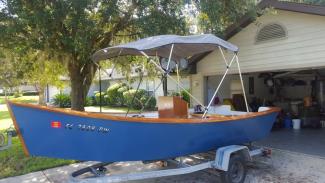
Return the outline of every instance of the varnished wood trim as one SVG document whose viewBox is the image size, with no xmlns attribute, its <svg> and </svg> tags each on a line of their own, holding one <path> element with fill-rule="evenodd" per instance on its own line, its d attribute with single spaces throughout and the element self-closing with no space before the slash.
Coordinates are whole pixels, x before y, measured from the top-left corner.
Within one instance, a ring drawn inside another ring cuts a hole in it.
<svg viewBox="0 0 325 183">
<path fill-rule="evenodd" d="M 67 115 L 71 115 L 75 116 L 102 119 L 117 121 L 135 122 L 154 123 L 195 123 L 218 122 L 223 122 L 253 118 L 269 114 L 280 111 L 280 108 L 274 107 L 272 107 L 268 110 L 260 112 L 252 112 L 244 115 L 234 116 L 221 116 L 223 117 L 217 116 L 211 116 L 208 118 L 203 119 L 199 118 L 163 118 L 143 118 L 131 117 L 115 116 L 106 114 L 102 114 L 86 112 L 75 111 L 67 109 L 63 109 L 50 107 L 42 106 L 31 104 L 20 103 L 9 101 L 7 102 L 11 104 L 18 106 L 37 109 L 51 112 L 62 113 Z"/>
<path fill-rule="evenodd" d="M 20 131 L 20 129 L 18 123 L 17 124 L 16 119 L 11 109 L 10 103 L 7 99 L 6 101 L 6 104 L 11 117 L 16 131 L 19 138 L 21 142 L 23 149 L 24 152 L 26 156 L 29 156 L 30 155 L 24 140 Z"/>
</svg>

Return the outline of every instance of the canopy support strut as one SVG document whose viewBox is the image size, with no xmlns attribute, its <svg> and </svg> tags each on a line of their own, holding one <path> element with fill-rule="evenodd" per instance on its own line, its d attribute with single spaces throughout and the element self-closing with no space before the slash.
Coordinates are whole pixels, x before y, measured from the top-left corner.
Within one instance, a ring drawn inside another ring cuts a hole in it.
<svg viewBox="0 0 325 183">
<path fill-rule="evenodd" d="M 219 45 L 218 47 L 220 52 L 225 63 L 227 67 L 229 66 L 226 59 L 221 47 Z"/>
<path fill-rule="evenodd" d="M 169 70 L 170 60 L 171 62 L 171 57 L 173 52 L 174 46 L 174 44 L 172 44 L 169 56 L 167 67 L 166 69 Z"/>
<path fill-rule="evenodd" d="M 240 79 L 243 92 L 244 99 L 246 107 L 247 112 L 249 112 L 249 109 L 247 100 L 244 86 L 243 81 L 242 75 L 239 63 L 239 61 L 237 53 L 235 54 L 238 70 Z"/>
<path fill-rule="evenodd" d="M 167 77 L 171 79 L 173 82 L 178 83 L 177 80 L 176 80 L 171 76 L 163 69 L 155 62 L 151 59 L 150 58 L 145 52 L 141 51 L 140 52 L 141 54 L 145 56 L 145 57 L 149 59 L 149 62 L 153 63 L 162 73 L 165 73 Z M 178 84 L 181 89 L 193 98 L 193 100 L 199 104 L 199 105 L 204 106 L 201 102 L 197 99 L 189 92 L 183 87 L 181 83 Z"/>
<path fill-rule="evenodd" d="M 210 108 L 213 101 L 216 96 L 216 95 L 218 92 L 228 72 L 232 64 L 235 59 L 235 54 L 229 64 L 228 66 L 227 64 L 227 68 L 220 82 L 219 83 L 219 84 L 216 89 L 208 105 L 205 109 L 204 114 L 203 113 L 202 118 L 206 118 L 205 117 L 209 109 Z"/>
</svg>

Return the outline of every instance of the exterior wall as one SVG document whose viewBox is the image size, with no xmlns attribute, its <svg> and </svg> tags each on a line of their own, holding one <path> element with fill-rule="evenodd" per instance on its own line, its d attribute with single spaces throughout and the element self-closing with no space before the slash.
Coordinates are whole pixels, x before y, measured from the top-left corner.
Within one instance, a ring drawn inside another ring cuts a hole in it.
<svg viewBox="0 0 325 183">
<path fill-rule="evenodd" d="M 246 95 L 249 101 L 252 97 L 257 97 L 262 99 L 269 100 L 273 98 L 273 96 L 269 93 L 269 89 L 264 83 L 264 79 L 258 77 L 258 74 L 245 74 L 247 75 L 243 75 L 244 88 L 245 88 Z M 239 76 L 237 74 L 233 74 L 226 77 L 218 92 L 217 96 L 222 104 L 223 99 L 232 98 L 231 93 L 231 85 L 232 81 L 236 80 L 237 81 L 239 80 Z M 212 97 L 222 77 L 222 75 L 215 75 L 213 76 L 208 76 L 206 83 L 207 84 L 205 96 L 205 105 L 206 103 L 206 106 Z M 254 92 L 253 94 L 249 94 L 249 77 L 253 77 L 254 79 Z M 242 91 L 239 92 L 242 93 Z"/>
<path fill-rule="evenodd" d="M 198 100 L 202 102 L 204 102 L 204 92 L 203 88 L 205 87 L 205 84 L 203 75 L 199 72 L 196 74 L 191 76 L 191 94 Z M 191 105 L 198 105 L 198 103 L 191 98 Z"/>
<path fill-rule="evenodd" d="M 238 55 L 242 73 L 247 73 L 271 71 L 298 70 L 312 68 L 321 68 L 325 67 L 325 17 L 323 16 L 314 15 L 278 10 L 276 10 L 276 13 L 269 13 L 258 18 L 256 22 L 252 23 L 228 40 L 230 42 L 238 46 L 240 50 Z M 205 76 L 218 75 L 222 75 L 225 71 L 226 67 L 219 50 L 216 50 L 197 63 L 197 70 L 199 74 L 192 76 L 196 80 L 203 81 Z M 287 34 L 286 38 L 278 40 L 274 40 L 256 44 L 255 42 L 255 38 L 260 28 L 269 23 L 277 23 L 282 25 L 286 28 Z M 199 88 L 192 89 L 194 95 L 202 99 L 204 94 L 204 85 L 198 85 Z M 237 73 L 236 63 L 234 62 L 229 73 Z M 231 60 L 232 53 L 225 51 L 225 55 L 228 60 Z"/>
<path fill-rule="evenodd" d="M 151 79 L 145 77 L 142 82 L 139 88 L 142 89 L 153 92 L 157 86 L 158 88 L 155 93 L 155 97 L 158 98 L 158 96 L 163 96 L 163 89 L 162 84 L 159 86 L 160 82 L 161 84 L 161 80 L 159 78 Z M 178 88 L 176 84 L 172 80 L 168 78 L 167 81 L 167 88 L 168 92 L 177 92 Z M 190 89 L 190 78 L 188 77 L 181 77 L 180 79 L 180 83 L 181 81 L 183 87 L 187 89 Z M 131 84 L 130 84 L 132 88 L 136 89 L 138 85 L 139 81 L 139 78 L 135 78 L 135 81 Z M 114 84 L 120 82 L 128 82 L 124 79 L 121 79 L 117 80 L 112 80 L 111 79 L 110 84 Z M 174 76 L 173 77 L 174 79 L 178 79 Z"/>
<path fill-rule="evenodd" d="M 19 88 L 19 91 L 25 92 L 32 91 L 36 91 L 38 90 L 34 87 L 36 86 L 30 85 L 21 85 L 17 88 Z"/>
<path fill-rule="evenodd" d="M 90 87 L 88 92 L 87 96 L 94 96 L 95 92 L 98 92 L 99 90 L 99 82 L 96 80 L 95 82 L 94 80 Z M 101 84 L 102 86 L 101 91 L 106 91 L 109 85 L 109 81 L 107 80 L 102 80 Z"/>
</svg>

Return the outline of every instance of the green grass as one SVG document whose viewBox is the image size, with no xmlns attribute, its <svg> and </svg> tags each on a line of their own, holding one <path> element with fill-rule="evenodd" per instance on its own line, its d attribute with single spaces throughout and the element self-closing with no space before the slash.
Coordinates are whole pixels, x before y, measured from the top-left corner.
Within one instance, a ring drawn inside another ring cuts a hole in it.
<svg viewBox="0 0 325 183">
<path fill-rule="evenodd" d="M 110 110 L 120 110 L 124 112 L 127 112 L 128 111 L 128 107 L 116 107 L 104 106 L 103 109 Z M 134 109 L 130 109 L 129 113 L 130 111 L 131 113 L 134 112 L 138 112 L 141 110 Z M 99 106 L 98 107 L 99 109 Z"/>
<path fill-rule="evenodd" d="M 102 106 L 102 109 L 105 114 L 105 112 L 114 113 L 123 113 L 127 112 L 128 108 L 126 107 L 114 107 L 106 106 Z M 99 112 L 100 108 L 99 106 L 86 106 L 86 111 L 91 112 Z M 129 113 L 136 113 L 140 111 L 141 110 L 131 109 L 130 109 Z"/>
<path fill-rule="evenodd" d="M 5 104 L 5 97 L 4 96 L 0 96 L 0 104 Z M 14 98 L 11 96 L 9 97 L 7 98 L 9 99 Z"/>
<path fill-rule="evenodd" d="M 10 115 L 8 111 L 0 111 L 0 120 L 6 119 L 11 117 L 10 116 Z"/>
<path fill-rule="evenodd" d="M 4 151 L 0 152 L 0 179 L 2 178 L 20 175 L 26 174 L 32 172 L 38 171 L 50 168 L 56 167 L 73 163 L 75 163 L 75 161 L 71 160 L 66 160 L 49 158 L 39 157 L 27 157 L 25 156 L 20 142 L 18 138 L 19 137 L 14 137 L 13 140 L 13 146 L 10 148 Z"/>
<path fill-rule="evenodd" d="M 8 111 L 0 111 L 0 131 L 6 129 L 12 125 L 12 121 L 10 117 L 10 115 Z"/>
<path fill-rule="evenodd" d="M 24 154 L 21 143 L 18 137 L 14 137 L 12 143 L 14 144 L 10 148 L 4 151 L 0 151 L 0 179 L 2 178 L 20 175 L 26 174 L 32 172 L 38 171 L 50 168 L 56 167 L 73 163 L 77 161 L 69 160 L 55 159 L 51 158 L 39 157 L 26 157 Z M 17 101 L 25 103 L 36 103 L 38 100 L 38 96 L 25 96 L 17 98 L 10 97 L 11 100 Z M 0 130 L 2 126 L 9 126 L 3 123 L 12 123 L 10 118 L 9 111 L 0 111 Z M 4 97 L 0 97 L 0 104 L 4 104 Z M 0 131 L 0 133 L 3 132 L 5 131 Z"/>
<path fill-rule="evenodd" d="M 37 103 L 39 98 L 38 96 L 24 96 L 16 98 L 12 97 L 14 96 L 9 96 L 8 99 L 13 101 L 25 103 Z M 0 104 L 5 104 L 5 98 L 4 96 L 0 96 Z"/>
</svg>

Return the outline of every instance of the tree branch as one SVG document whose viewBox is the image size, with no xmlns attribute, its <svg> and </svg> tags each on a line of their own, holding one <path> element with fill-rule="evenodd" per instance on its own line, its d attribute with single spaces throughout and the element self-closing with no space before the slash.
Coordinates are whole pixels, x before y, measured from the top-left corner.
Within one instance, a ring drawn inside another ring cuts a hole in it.
<svg viewBox="0 0 325 183">
<path fill-rule="evenodd" d="M 134 36 L 139 35 L 142 33 L 140 32 L 134 32 L 136 33 L 126 34 L 116 34 L 115 36 L 123 37 L 130 36 Z"/>
<path fill-rule="evenodd" d="M 101 48 L 107 46 L 111 41 L 116 34 L 117 33 L 122 30 L 129 26 L 129 23 L 130 25 L 132 19 L 130 18 L 133 16 L 134 10 L 138 7 L 138 3 L 134 1 L 132 1 L 132 5 L 129 8 L 129 9 L 125 15 L 119 19 L 119 20 L 115 25 L 110 31 L 106 32 L 101 36 L 97 39 L 99 48 Z"/>
</svg>

